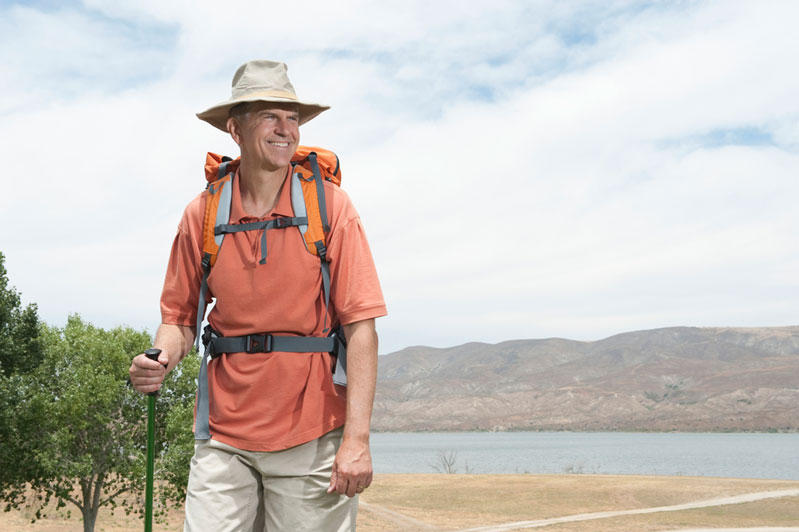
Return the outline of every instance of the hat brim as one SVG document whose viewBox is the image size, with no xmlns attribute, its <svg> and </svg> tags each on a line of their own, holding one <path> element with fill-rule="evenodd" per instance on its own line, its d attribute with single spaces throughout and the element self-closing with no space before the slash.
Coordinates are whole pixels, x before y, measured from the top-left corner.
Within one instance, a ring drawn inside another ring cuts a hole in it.
<svg viewBox="0 0 799 532">
<path fill-rule="evenodd" d="M 300 118 L 299 123 L 301 125 L 309 121 L 330 108 L 330 106 L 308 102 L 303 102 L 289 98 L 254 96 L 231 99 L 216 105 L 195 115 L 200 119 L 227 133 L 227 122 L 231 108 L 241 103 L 261 101 L 280 103 L 292 103 L 298 106 Z"/>
</svg>

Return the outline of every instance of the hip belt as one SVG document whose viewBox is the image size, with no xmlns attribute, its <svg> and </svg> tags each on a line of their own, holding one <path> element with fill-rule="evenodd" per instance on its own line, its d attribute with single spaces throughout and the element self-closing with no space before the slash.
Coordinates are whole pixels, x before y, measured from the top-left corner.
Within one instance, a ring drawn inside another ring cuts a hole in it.
<svg viewBox="0 0 799 532">
<path fill-rule="evenodd" d="M 234 337 L 223 337 L 213 330 L 210 326 L 206 326 L 202 338 L 206 354 L 213 359 L 218 357 L 225 353 L 269 353 L 274 351 L 295 353 L 326 352 L 336 355 L 342 350 L 346 349 L 338 334 L 327 337 L 304 337 L 275 335 L 270 333 L 256 334 Z"/>
<path fill-rule="evenodd" d="M 223 337 L 209 325 L 204 328 L 202 339 L 205 349 L 202 359 L 198 381 L 197 404 L 195 424 L 195 440 L 210 439 L 209 412 L 209 400 L 207 366 L 208 361 L 227 353 L 267 353 L 274 352 L 305 353 L 328 352 L 337 357 L 332 381 L 337 384 L 346 385 L 346 340 L 341 329 L 336 329 L 329 337 L 311 337 L 276 335 L 269 333 L 254 334 L 234 337 Z"/>
</svg>

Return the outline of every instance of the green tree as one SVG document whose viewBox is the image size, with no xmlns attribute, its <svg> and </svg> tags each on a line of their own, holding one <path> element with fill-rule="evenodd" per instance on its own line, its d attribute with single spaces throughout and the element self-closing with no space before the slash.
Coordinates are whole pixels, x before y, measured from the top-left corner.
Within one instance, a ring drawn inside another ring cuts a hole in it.
<svg viewBox="0 0 799 532">
<path fill-rule="evenodd" d="M 9 286 L 4 254 L 0 251 L 0 377 L 29 372 L 35 368 L 40 363 L 43 356 L 42 348 L 39 336 L 39 321 L 36 304 L 31 304 L 22 309 L 20 295 L 14 288 Z"/>
<path fill-rule="evenodd" d="M 15 467 L 15 463 L 4 451 L 15 438 L 13 411 L 19 400 L 22 375 L 29 373 L 39 365 L 43 357 L 43 351 L 40 335 L 40 325 L 35 304 L 22 308 L 20 294 L 10 285 L 5 266 L 5 255 L 0 251 L 0 478 L 16 479 L 18 471 Z"/>
<path fill-rule="evenodd" d="M 7 502 L 6 509 L 28 506 L 35 519 L 42 516 L 42 509 L 52 500 L 60 510 L 71 503 L 81 511 L 85 532 L 93 532 L 99 508 L 123 506 L 126 512 L 142 512 L 146 454 L 146 399 L 126 382 L 131 358 L 152 344 L 148 333 L 121 327 L 107 331 L 84 322 L 79 316 L 70 316 L 64 329 L 42 326 L 44 353 L 42 362 L 31 373 L 12 376 L 2 381 L 0 393 L 8 395 L 10 438 L 0 446 L 0 497 Z M 156 479 L 167 481 L 156 483 L 160 514 L 171 504 L 183 501 L 193 443 L 191 424 L 195 388 L 194 379 L 199 367 L 199 358 L 189 354 L 176 371 L 168 375 L 157 401 L 156 436 Z M 36 495 L 31 504 L 30 491 Z"/>
</svg>

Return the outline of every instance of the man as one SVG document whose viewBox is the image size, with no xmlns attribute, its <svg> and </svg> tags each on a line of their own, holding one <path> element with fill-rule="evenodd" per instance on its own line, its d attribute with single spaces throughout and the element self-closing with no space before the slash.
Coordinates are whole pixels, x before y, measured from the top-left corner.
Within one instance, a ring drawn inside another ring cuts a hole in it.
<svg viewBox="0 0 799 532">
<path fill-rule="evenodd" d="M 298 230 L 292 227 L 267 232 L 244 230 L 227 234 L 207 281 L 209 294 L 217 300 L 207 319 L 216 336 L 238 338 L 267 334 L 302 337 L 326 337 L 327 328 L 341 325 L 347 341 L 347 388 L 332 382 L 333 355 L 325 352 L 225 352 L 211 360 L 207 367 L 210 438 L 197 440 L 187 491 L 185 531 L 336 531 L 355 530 L 356 496 L 370 485 L 372 478 L 369 431 L 377 368 L 377 338 L 373 319 L 387 314 L 371 255 L 359 218 L 344 191 L 331 183 L 323 183 L 330 228 L 325 256 L 330 272 L 329 305 L 325 301 L 320 259 L 308 252 Z M 299 126 L 330 107 L 298 101 L 283 63 L 253 60 L 241 66 L 234 75 L 232 97 L 196 116 L 229 133 L 240 148 L 241 160 L 233 179 L 230 224 L 241 224 L 294 216 L 290 197 L 291 159 L 300 142 Z M 162 350 L 157 362 L 136 355 L 130 369 L 131 382 L 142 394 L 159 389 L 166 372 L 174 368 L 191 347 L 195 337 L 197 306 L 203 273 L 202 226 L 207 190 L 187 205 L 174 241 L 161 300 L 162 320 L 153 346 Z M 194 424 L 199 430 L 202 420 L 198 407 Z"/>
</svg>

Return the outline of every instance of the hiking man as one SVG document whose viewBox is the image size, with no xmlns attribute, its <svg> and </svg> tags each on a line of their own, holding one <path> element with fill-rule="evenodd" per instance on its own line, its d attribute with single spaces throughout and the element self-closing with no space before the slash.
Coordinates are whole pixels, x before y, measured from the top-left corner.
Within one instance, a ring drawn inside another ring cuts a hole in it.
<svg viewBox="0 0 799 532">
<path fill-rule="evenodd" d="M 162 321 L 153 344 L 162 351 L 157 363 L 138 354 L 130 367 L 131 382 L 142 394 L 154 391 L 191 348 L 207 301 L 216 298 L 203 339 L 212 358 L 201 369 L 195 418 L 195 449 L 187 490 L 185 531 L 354 531 L 358 495 L 372 482 L 369 429 L 376 378 L 378 340 L 373 320 L 387 313 L 370 251 L 359 217 L 346 194 L 334 183 L 318 180 L 319 209 L 327 219 L 324 239 L 306 247 L 301 230 L 310 226 L 314 204 L 304 218 L 297 214 L 296 189 L 314 177 L 295 177 L 292 160 L 299 145 L 299 127 L 330 107 L 298 100 L 283 63 L 255 60 L 242 65 L 233 76 L 232 97 L 196 116 L 230 135 L 240 148 L 241 160 L 224 163 L 209 158 L 212 174 L 223 164 L 222 177 L 231 169 L 229 219 L 214 230 L 224 234 L 224 243 L 210 262 L 203 220 L 211 197 L 221 186 L 213 185 L 187 205 L 172 247 L 161 300 Z M 338 345 L 346 339 L 346 388 L 333 382 L 336 349 L 320 348 L 320 341 Z M 338 341 L 329 335 L 340 326 Z"/>
</svg>

